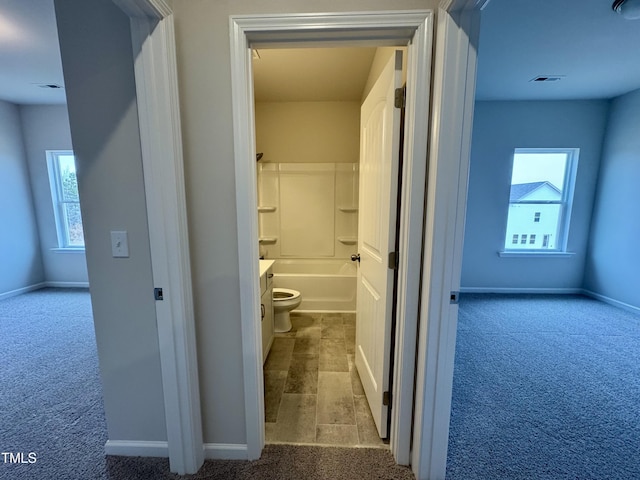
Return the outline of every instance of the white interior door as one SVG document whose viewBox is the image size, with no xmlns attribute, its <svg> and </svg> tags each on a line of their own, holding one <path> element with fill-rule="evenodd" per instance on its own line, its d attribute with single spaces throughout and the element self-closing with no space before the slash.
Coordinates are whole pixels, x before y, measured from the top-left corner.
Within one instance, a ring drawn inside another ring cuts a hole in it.
<svg viewBox="0 0 640 480">
<path fill-rule="evenodd" d="M 388 406 L 383 403 L 383 393 L 389 390 L 389 374 L 394 271 L 389 268 L 388 260 L 389 254 L 395 247 L 400 129 L 401 110 L 394 105 L 396 89 L 401 87 L 402 75 L 402 52 L 397 50 L 387 64 L 361 107 L 361 132 L 358 243 L 360 259 L 358 274 L 356 326 L 356 364 L 380 437 L 387 437 Z"/>
</svg>

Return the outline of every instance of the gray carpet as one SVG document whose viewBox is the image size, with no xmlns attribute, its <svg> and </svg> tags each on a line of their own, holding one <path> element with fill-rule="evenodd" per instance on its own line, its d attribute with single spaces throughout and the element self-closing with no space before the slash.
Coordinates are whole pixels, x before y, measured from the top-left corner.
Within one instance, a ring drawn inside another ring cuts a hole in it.
<svg viewBox="0 0 640 480">
<path fill-rule="evenodd" d="M 107 439 L 89 292 L 81 289 L 44 289 L 0 301 L 0 480 L 32 479 L 45 480 L 72 480 L 107 479 L 112 480 L 201 479 L 302 479 L 306 480 L 325 479 L 413 479 L 410 468 L 396 466 L 389 451 L 383 449 L 316 447 L 281 445 L 268 445 L 258 461 L 207 461 L 197 475 L 180 477 L 169 472 L 167 459 L 115 457 L 104 457 L 104 445 Z M 36 454 L 36 463 L 12 464 L 3 462 L 2 452 L 24 455 L 24 461 L 28 462 L 31 451 Z"/>
<path fill-rule="evenodd" d="M 377 448 L 351 448 L 285 445 L 281 444 L 272 444 L 266 446 L 260 459 L 252 462 L 244 461 L 206 461 L 198 474 L 181 477 L 168 472 L 168 462 L 164 459 L 134 459 L 122 457 L 108 457 L 109 478 L 117 479 L 148 480 L 178 479 L 183 478 L 191 480 L 247 480 L 251 479 L 266 480 L 371 480 L 376 479 L 399 480 L 411 480 L 415 478 L 409 468 L 396 465 L 389 451 Z"/>
<path fill-rule="evenodd" d="M 87 289 L 45 289 L 0 301 L 0 452 L 36 454 L 36 463 L 5 463 L 0 456 L 0 479 L 86 479 L 103 478 L 106 471 L 104 445 L 107 439 L 90 299 Z"/>
<path fill-rule="evenodd" d="M 545 296 L 463 295 L 460 306 L 454 377 L 447 474 L 451 479 L 640 479 L 640 316 L 582 296 Z"/>
</svg>

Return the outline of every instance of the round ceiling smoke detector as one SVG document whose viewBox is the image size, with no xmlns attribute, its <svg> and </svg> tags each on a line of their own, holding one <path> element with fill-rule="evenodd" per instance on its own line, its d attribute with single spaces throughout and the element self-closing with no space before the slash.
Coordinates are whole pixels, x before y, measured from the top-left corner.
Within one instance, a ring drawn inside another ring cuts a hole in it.
<svg viewBox="0 0 640 480">
<path fill-rule="evenodd" d="M 626 19 L 634 20 L 636 19 L 640 19 L 640 0 L 615 0 L 612 5 L 612 9 L 623 16 Z"/>
</svg>

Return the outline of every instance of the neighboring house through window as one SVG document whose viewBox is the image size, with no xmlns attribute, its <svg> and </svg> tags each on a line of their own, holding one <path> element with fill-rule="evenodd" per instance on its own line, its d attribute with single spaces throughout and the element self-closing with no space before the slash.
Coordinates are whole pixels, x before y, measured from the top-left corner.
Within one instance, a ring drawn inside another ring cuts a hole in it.
<svg viewBox="0 0 640 480">
<path fill-rule="evenodd" d="M 58 241 L 58 247 L 62 249 L 84 249 L 84 241 L 79 199 L 74 155 L 72 151 L 47 151 L 47 161 Z"/>
<path fill-rule="evenodd" d="M 579 149 L 516 149 L 514 155 L 507 224 L 504 247 L 506 251 L 566 252 L 570 215 L 577 167 Z M 522 240 L 517 242 L 518 237 Z"/>
</svg>

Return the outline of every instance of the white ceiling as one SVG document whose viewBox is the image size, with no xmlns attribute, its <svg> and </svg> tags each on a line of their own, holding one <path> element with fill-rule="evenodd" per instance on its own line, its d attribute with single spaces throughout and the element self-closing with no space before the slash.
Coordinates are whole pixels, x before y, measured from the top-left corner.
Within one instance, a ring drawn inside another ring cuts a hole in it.
<svg viewBox="0 0 640 480">
<path fill-rule="evenodd" d="M 356 47 L 350 48 L 274 49 L 258 50 L 259 58 L 253 60 L 254 86 L 255 101 L 360 101 L 376 49 L 374 48 Z"/>
<path fill-rule="evenodd" d="M 491 0 L 481 14 L 481 29 L 478 59 L 477 98 L 487 100 L 517 99 L 521 100 L 610 98 L 640 88 L 640 20 L 626 20 L 612 10 L 612 0 Z M 538 75 L 552 75 L 565 76 L 557 82 L 529 82 Z"/>
<path fill-rule="evenodd" d="M 66 102 L 65 89 L 53 89 L 38 87 L 42 84 L 51 84 L 64 85 L 53 2 L 53 0 L 0 0 L 0 99 L 19 104 L 61 104 Z"/>
<path fill-rule="evenodd" d="M 477 99 L 564 99 L 609 98 L 640 88 L 640 21 L 625 20 L 611 10 L 611 0 L 491 0 L 482 13 L 477 88 Z M 0 99 L 19 104 L 65 103 L 65 91 L 40 88 L 40 84 L 63 84 L 62 72 L 53 5 L 53 0 L 1 0 L 0 5 Z M 261 60 L 254 61 L 256 99 L 260 101 L 329 100 L 359 99 L 373 55 L 372 49 L 330 49 L 341 56 L 332 57 L 320 49 L 288 50 L 290 57 L 287 61 L 283 50 L 260 50 Z M 563 77 L 557 82 L 529 82 L 538 75 L 555 75 Z"/>
</svg>

